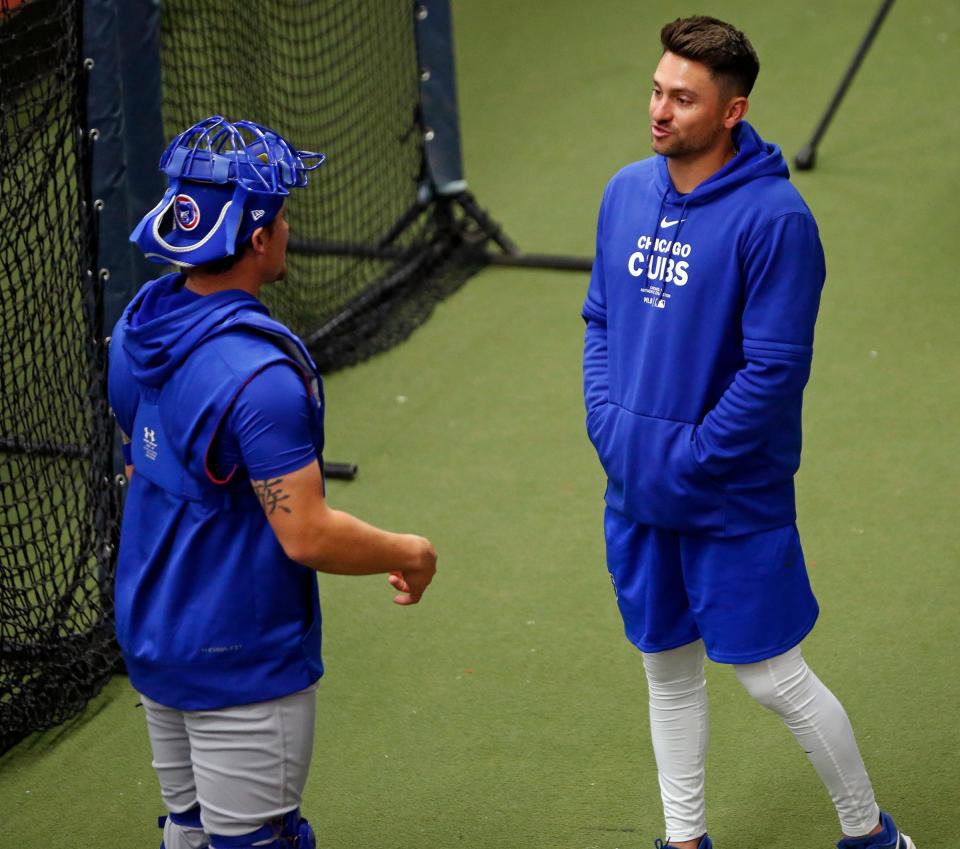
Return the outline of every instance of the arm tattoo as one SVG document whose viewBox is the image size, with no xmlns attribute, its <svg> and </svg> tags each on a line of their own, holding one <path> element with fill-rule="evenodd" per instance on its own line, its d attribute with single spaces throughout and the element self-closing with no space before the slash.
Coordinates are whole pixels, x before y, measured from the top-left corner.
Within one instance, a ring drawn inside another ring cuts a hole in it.
<svg viewBox="0 0 960 849">
<path fill-rule="evenodd" d="M 283 477 L 270 480 L 251 481 L 255 493 L 266 513 L 271 516 L 278 508 L 287 513 L 293 512 L 290 508 L 280 503 L 290 498 L 289 494 L 285 494 L 280 485 L 283 481 Z"/>
</svg>

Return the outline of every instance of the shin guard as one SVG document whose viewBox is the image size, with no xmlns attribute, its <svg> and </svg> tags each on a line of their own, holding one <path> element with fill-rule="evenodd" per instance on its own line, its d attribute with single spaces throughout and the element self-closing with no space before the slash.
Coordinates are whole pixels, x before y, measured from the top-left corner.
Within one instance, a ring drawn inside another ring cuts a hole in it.
<svg viewBox="0 0 960 849">
<path fill-rule="evenodd" d="M 163 838 L 159 849 L 203 849 L 209 845 L 200 817 L 200 808 L 198 804 L 182 813 L 171 812 L 158 818 L 158 825 L 163 831 Z"/>
<path fill-rule="evenodd" d="M 309 822 L 301 816 L 299 807 L 283 816 L 279 822 L 279 836 L 277 836 L 277 820 L 267 823 L 259 829 L 246 835 L 236 836 L 211 835 L 210 849 L 316 849 L 315 835 Z"/>
<path fill-rule="evenodd" d="M 281 839 L 284 849 L 316 849 L 316 840 L 314 832 L 309 822 L 300 815 L 300 809 L 289 812 L 283 817 L 282 824 Z"/>
</svg>

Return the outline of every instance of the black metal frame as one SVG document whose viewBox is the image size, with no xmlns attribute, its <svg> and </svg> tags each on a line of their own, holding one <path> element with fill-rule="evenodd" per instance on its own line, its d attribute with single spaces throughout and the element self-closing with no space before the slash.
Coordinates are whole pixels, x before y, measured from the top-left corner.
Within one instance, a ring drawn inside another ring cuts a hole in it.
<svg viewBox="0 0 960 849">
<path fill-rule="evenodd" d="M 452 195 L 435 198 L 430 203 L 414 205 L 390 230 L 377 245 L 334 241 L 289 240 L 290 252 L 310 255 L 341 256 L 370 259 L 401 260 L 423 252 L 420 245 L 412 249 L 398 247 L 393 243 L 401 233 L 432 205 L 437 205 L 454 224 L 457 239 L 468 247 L 474 259 L 483 264 L 581 272 L 589 272 L 593 264 L 593 258 L 562 255 L 524 253 L 504 232 L 502 227 L 479 205 L 471 192 L 465 190 Z M 403 267 L 374 289 L 379 291 L 391 287 L 393 276 L 404 281 L 414 269 Z M 331 330 L 331 325 L 325 325 L 303 340 L 310 346 Z M 345 317 L 351 317 L 355 312 L 348 304 Z M 488 246 L 492 241 L 500 251 L 491 251 Z M 342 323 L 339 314 L 332 322 Z"/>
</svg>

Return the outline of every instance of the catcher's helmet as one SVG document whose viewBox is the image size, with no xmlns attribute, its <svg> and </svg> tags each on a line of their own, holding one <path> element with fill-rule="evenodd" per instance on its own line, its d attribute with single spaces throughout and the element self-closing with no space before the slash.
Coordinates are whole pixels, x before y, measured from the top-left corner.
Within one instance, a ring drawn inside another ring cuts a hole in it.
<svg viewBox="0 0 960 849">
<path fill-rule="evenodd" d="M 280 210 L 290 188 L 307 186 L 307 172 L 320 166 L 325 160 L 324 154 L 295 150 L 276 132 L 250 121 L 230 122 L 220 116 L 213 116 L 197 123 L 176 137 L 161 156 L 159 167 L 168 177 L 168 189 L 159 203 L 143 217 L 130 236 L 150 261 L 188 267 L 204 264 L 233 254 L 250 236 L 255 228 L 268 225 Z"/>
</svg>

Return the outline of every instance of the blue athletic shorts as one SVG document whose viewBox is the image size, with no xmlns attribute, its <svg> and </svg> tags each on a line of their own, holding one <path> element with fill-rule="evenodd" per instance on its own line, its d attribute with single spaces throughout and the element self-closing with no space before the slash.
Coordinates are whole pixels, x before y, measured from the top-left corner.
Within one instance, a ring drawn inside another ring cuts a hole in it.
<svg viewBox="0 0 960 849">
<path fill-rule="evenodd" d="M 703 638 L 707 655 L 716 662 L 741 664 L 761 661 L 779 655 L 798 644 L 811 631 L 820 610 L 811 589 L 796 525 L 791 525 L 763 532 L 728 538 L 687 535 L 636 523 L 607 506 L 604 519 L 608 566 L 628 639 L 645 653 L 669 650 Z"/>
</svg>

